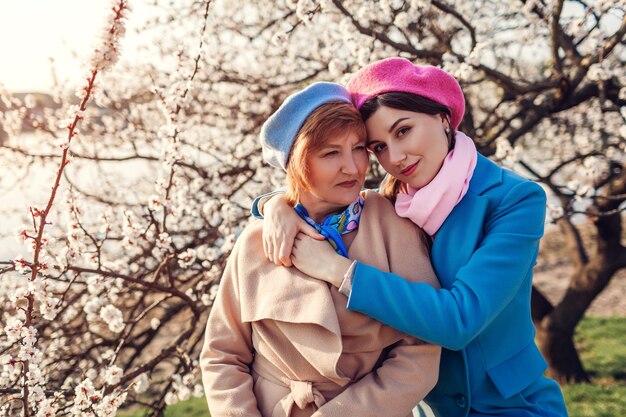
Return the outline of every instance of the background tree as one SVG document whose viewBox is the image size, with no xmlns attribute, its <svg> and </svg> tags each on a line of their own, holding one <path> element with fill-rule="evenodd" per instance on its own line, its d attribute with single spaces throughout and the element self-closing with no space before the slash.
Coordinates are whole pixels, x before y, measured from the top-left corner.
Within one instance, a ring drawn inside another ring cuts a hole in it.
<svg viewBox="0 0 626 417">
<path fill-rule="evenodd" d="M 121 402 L 146 404 L 158 416 L 166 405 L 201 393 L 197 362 L 206 318 L 225 261 L 239 232 L 246 225 L 251 197 L 282 184 L 283 174 L 262 164 L 257 135 L 261 124 L 289 93 L 315 80 L 344 81 L 361 66 L 384 57 L 401 55 L 421 63 L 443 66 L 459 78 L 469 103 L 461 129 L 476 140 L 481 152 L 541 182 L 551 194 L 549 215 L 569 237 L 571 257 L 578 263 L 564 298 L 554 307 L 536 290 L 532 301 L 540 338 L 552 375 L 563 381 L 587 379 L 572 342 L 573 331 L 589 304 L 626 262 L 626 250 L 620 240 L 626 185 L 624 169 L 626 98 L 624 66 L 625 2 L 536 1 L 504 3 L 496 0 L 467 2 L 415 1 L 319 1 L 251 2 L 232 0 L 195 2 L 137 4 L 128 21 L 136 44 L 128 44 L 115 68 L 77 91 L 78 105 L 60 82 L 53 106 L 40 109 L 31 98 L 0 92 L 3 110 L 0 122 L 7 135 L 0 148 L 0 162 L 12 172 L 0 179 L 2 189 L 41 187 L 47 193 L 20 214 L 25 224 L 14 233 L 28 251 L 0 264 L 0 302 L 3 306 L 0 341 L 0 409 L 6 414 L 113 415 Z M 581 239 L 576 213 L 588 217 L 598 233 L 592 248 Z"/>
</svg>

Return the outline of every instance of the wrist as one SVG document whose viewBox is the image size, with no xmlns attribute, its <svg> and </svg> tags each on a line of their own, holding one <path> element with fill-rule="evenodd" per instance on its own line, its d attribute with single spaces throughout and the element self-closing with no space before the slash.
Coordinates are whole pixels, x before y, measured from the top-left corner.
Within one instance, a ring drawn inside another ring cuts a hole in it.
<svg viewBox="0 0 626 417">
<path fill-rule="evenodd" d="M 329 283 L 338 288 L 340 287 L 343 281 L 346 274 L 352 265 L 353 261 L 349 259 L 339 256 L 339 262 L 333 263 L 329 275 Z"/>
</svg>

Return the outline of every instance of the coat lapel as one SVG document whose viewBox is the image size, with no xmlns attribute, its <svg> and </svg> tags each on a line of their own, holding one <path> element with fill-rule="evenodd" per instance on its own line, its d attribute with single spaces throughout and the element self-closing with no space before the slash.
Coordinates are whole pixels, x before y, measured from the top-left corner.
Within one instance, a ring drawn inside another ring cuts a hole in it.
<svg viewBox="0 0 626 417">
<path fill-rule="evenodd" d="M 342 341 L 339 323 L 330 289 L 325 282 L 308 277 L 294 268 L 278 267 L 266 260 L 262 248 L 246 255 L 239 269 L 241 304 L 241 318 L 243 322 L 252 323 L 267 320 L 272 321 L 302 356 L 322 374 L 340 385 L 346 384 L 350 380 L 338 372 L 337 366 L 342 350 Z"/>
<path fill-rule="evenodd" d="M 468 262 L 483 234 L 481 220 L 487 208 L 487 202 L 485 198 L 468 193 L 453 210 L 435 236 L 432 249 L 432 260 L 433 266 L 443 288 L 450 288 L 459 269 Z"/>
<path fill-rule="evenodd" d="M 479 153 L 476 168 L 473 174 L 468 191 L 464 198 L 457 204 L 435 236 L 432 251 L 432 258 L 433 266 L 441 283 L 442 287 L 447 288 L 451 287 L 458 271 L 461 267 L 467 264 L 483 236 L 484 221 L 488 207 L 489 199 L 484 193 L 490 189 L 502 183 L 502 169 Z"/>
<path fill-rule="evenodd" d="M 341 335 L 333 301 L 328 285 L 324 282 L 304 275 L 295 268 L 289 268 L 267 265 L 262 268 L 246 272 L 246 276 L 242 277 L 241 299 L 248 301 L 241 304 L 242 321 L 251 322 L 267 319 L 292 323 L 319 325 L 337 337 Z M 263 258 L 261 262 L 269 264 L 262 252 L 258 256 Z M 308 300 L 304 305 L 302 300 Z"/>
</svg>

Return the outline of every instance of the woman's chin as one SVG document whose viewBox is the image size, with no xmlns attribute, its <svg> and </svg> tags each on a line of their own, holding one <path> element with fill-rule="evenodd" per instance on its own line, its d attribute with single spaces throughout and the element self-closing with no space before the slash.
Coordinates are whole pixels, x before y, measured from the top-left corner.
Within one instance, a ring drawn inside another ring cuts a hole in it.
<svg viewBox="0 0 626 417">
<path fill-rule="evenodd" d="M 357 191 L 348 193 L 340 197 L 341 202 L 340 204 L 344 205 L 348 205 L 353 203 L 357 198 L 359 196 L 360 190 Z"/>
</svg>

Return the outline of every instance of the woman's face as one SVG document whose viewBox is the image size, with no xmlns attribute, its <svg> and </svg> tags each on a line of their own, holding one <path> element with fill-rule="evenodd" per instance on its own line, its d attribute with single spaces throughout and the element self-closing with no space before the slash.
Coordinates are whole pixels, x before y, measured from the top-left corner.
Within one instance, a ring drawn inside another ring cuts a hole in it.
<svg viewBox="0 0 626 417">
<path fill-rule="evenodd" d="M 445 133 L 445 128 L 449 126 L 447 120 L 440 115 L 431 115 L 382 106 L 373 113 L 365 123 L 368 137 L 367 146 L 374 154 L 385 170 L 390 174 L 413 187 L 418 189 L 428 184 L 436 175 L 441 167 L 448 152 L 448 140 Z"/>
<path fill-rule="evenodd" d="M 364 139 L 360 139 L 355 132 L 334 137 L 322 148 L 314 152 L 308 157 L 309 175 L 308 179 L 311 189 L 308 193 L 316 198 L 317 202 L 327 209 L 338 208 L 351 204 L 357 197 L 365 182 L 365 176 L 368 166 L 368 156 Z"/>
</svg>

